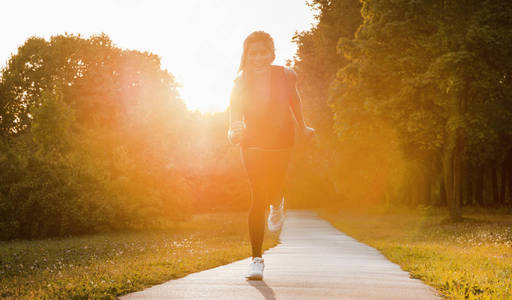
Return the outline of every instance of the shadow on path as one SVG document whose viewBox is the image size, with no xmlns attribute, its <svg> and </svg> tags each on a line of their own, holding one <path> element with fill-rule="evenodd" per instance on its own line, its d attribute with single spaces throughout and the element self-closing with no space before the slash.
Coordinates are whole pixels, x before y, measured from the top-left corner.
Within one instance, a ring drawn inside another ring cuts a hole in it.
<svg viewBox="0 0 512 300">
<path fill-rule="evenodd" d="M 252 286 L 258 290 L 265 298 L 267 300 L 274 300 L 276 299 L 275 294 L 272 288 L 267 285 L 264 280 L 247 280 L 248 284 Z"/>
</svg>

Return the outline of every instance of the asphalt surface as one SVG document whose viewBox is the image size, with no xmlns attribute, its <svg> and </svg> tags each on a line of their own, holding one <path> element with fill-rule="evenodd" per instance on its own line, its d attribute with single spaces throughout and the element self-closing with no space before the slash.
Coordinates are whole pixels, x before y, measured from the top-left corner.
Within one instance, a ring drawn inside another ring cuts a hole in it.
<svg viewBox="0 0 512 300">
<path fill-rule="evenodd" d="M 192 274 L 151 287 L 144 290 L 125 295 L 119 299 L 126 299 L 394 299 L 441 299 L 434 289 L 424 284 L 419 279 L 413 279 L 396 264 L 389 261 L 377 250 L 359 242 L 336 229 L 326 221 L 318 217 L 315 212 L 299 210 L 289 210 L 280 234 L 280 244 L 263 253 L 265 267 L 262 281 L 249 281 L 244 277 L 248 269 L 250 258 Z"/>
</svg>

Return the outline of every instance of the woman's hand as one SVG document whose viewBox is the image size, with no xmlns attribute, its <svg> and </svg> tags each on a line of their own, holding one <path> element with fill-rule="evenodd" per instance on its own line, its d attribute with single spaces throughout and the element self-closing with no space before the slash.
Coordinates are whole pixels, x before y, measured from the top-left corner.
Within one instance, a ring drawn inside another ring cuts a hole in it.
<svg viewBox="0 0 512 300">
<path fill-rule="evenodd" d="M 316 134 L 315 129 L 307 126 L 304 126 L 302 131 L 303 135 L 306 139 L 306 141 L 310 142 L 311 141 L 316 137 Z"/>
<path fill-rule="evenodd" d="M 236 145 L 240 143 L 242 139 L 243 135 L 243 132 L 245 127 L 243 122 L 241 121 L 236 121 L 232 122 L 229 130 L 228 131 L 228 138 L 231 144 Z"/>
</svg>

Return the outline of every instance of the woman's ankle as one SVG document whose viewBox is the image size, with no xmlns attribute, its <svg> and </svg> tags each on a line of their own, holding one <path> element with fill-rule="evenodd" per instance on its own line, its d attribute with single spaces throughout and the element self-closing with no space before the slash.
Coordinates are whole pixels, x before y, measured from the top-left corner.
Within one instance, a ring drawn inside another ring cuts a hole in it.
<svg viewBox="0 0 512 300">
<path fill-rule="evenodd" d="M 281 198 L 277 200 L 273 201 L 275 202 L 270 202 L 271 205 L 275 208 L 280 208 L 283 204 L 284 200 L 284 196 L 283 198 Z"/>
</svg>

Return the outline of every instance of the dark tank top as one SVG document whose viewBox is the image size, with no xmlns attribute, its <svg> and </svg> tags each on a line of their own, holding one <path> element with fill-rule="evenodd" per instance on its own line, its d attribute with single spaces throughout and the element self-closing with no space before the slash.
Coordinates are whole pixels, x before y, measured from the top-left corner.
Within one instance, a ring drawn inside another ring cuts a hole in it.
<svg viewBox="0 0 512 300">
<path fill-rule="evenodd" d="M 256 99 L 248 86 L 242 85 L 242 91 L 238 100 L 242 107 L 243 116 L 246 127 L 243 138 L 240 144 L 241 148 L 249 148 L 253 147 L 270 150 L 289 149 L 293 147 L 295 140 L 295 129 L 293 115 L 290 109 L 291 97 L 291 84 L 287 79 L 283 66 L 272 65 L 270 75 L 270 94 L 269 99 Z"/>
</svg>

